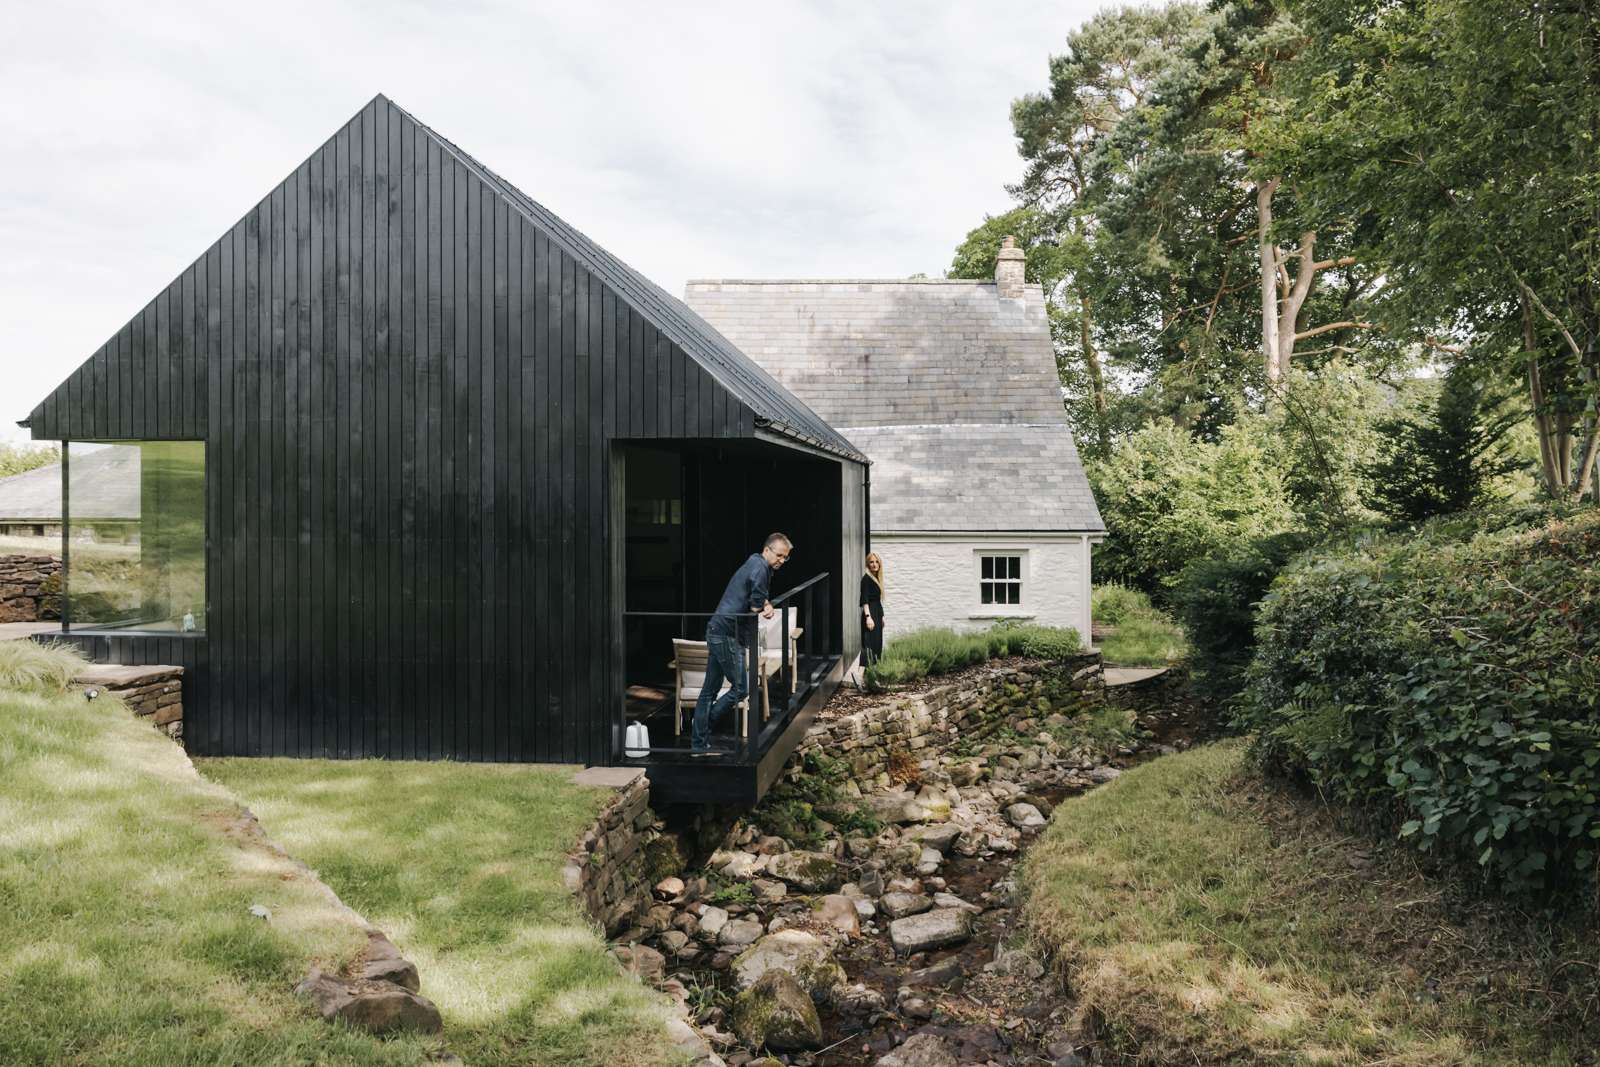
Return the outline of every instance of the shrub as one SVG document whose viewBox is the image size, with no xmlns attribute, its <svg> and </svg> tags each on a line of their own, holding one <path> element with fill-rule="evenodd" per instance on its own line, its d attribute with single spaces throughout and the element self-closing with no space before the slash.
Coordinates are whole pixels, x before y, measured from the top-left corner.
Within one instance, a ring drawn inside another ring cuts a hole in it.
<svg viewBox="0 0 1600 1067">
<path fill-rule="evenodd" d="M 1523 531 L 1467 534 L 1460 527 L 1428 526 L 1415 534 L 1305 559 L 1283 573 L 1263 602 L 1240 723 L 1258 730 L 1256 753 L 1269 766 L 1305 775 L 1328 796 L 1365 805 L 1418 847 L 1474 859 L 1491 881 L 1512 890 L 1577 887 L 1591 893 L 1600 887 L 1600 655 L 1600 514 Z"/>
<path fill-rule="evenodd" d="M 52 695 L 64 692 L 71 680 L 85 665 L 85 659 L 66 646 L 57 644 L 44 645 L 30 640 L 0 641 L 0 689 Z"/>
<path fill-rule="evenodd" d="M 1279 572 L 1295 555 L 1309 547 L 1314 537 L 1304 532 L 1293 532 L 1237 543 L 1208 558 L 1192 562 L 1184 570 L 1174 593 L 1174 605 L 1194 653 L 1190 674 L 1198 694 L 1223 705 L 1237 697 L 1255 647 L 1255 609 Z"/>
<path fill-rule="evenodd" d="M 1253 420 L 1226 427 L 1216 443 L 1199 440 L 1168 424 L 1151 425 L 1124 439 L 1109 459 L 1089 464 L 1088 471 L 1109 533 L 1094 557 L 1095 577 L 1127 584 L 1163 602 L 1186 563 L 1209 556 L 1231 544 L 1296 528 L 1302 523 L 1282 474 L 1268 450 L 1264 428 Z"/>
<path fill-rule="evenodd" d="M 867 687 L 878 692 L 888 686 L 948 673 L 998 657 L 1022 655 L 1038 658 L 1060 659 L 1083 651 L 1083 642 L 1076 630 L 1002 621 L 988 630 L 962 633 L 946 628 L 929 628 L 910 632 L 889 642 L 881 659 L 864 671 Z"/>
<path fill-rule="evenodd" d="M 1134 619 L 1155 617 L 1158 613 L 1144 592 L 1118 582 L 1109 582 L 1093 586 L 1091 594 L 1091 613 L 1095 622 L 1110 626 L 1117 626 Z"/>
</svg>

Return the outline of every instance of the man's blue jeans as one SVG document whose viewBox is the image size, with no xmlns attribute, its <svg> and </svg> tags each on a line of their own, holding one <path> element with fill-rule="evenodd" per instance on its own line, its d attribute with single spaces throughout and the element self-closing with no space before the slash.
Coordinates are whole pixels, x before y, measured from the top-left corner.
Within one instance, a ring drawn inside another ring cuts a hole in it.
<svg viewBox="0 0 1600 1067">
<path fill-rule="evenodd" d="M 709 748 L 711 726 L 720 721 L 734 705 L 745 698 L 747 688 L 744 650 L 735 637 L 707 635 L 708 666 L 704 684 L 699 696 L 692 721 L 691 742 L 692 749 L 701 750 Z M 725 679 L 731 683 L 727 692 L 716 696 Z"/>
</svg>

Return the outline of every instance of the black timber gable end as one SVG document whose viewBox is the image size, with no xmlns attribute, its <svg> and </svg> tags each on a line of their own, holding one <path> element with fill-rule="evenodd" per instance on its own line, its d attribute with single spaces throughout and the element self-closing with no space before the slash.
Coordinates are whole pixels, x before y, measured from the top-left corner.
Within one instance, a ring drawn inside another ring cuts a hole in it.
<svg viewBox="0 0 1600 1067">
<path fill-rule="evenodd" d="M 35 408 L 26 423 L 37 440 L 203 439 L 206 443 L 208 631 L 186 655 L 206 699 L 186 709 L 186 741 L 194 753 L 581 762 L 607 762 L 612 752 L 609 673 L 613 639 L 608 477 L 612 442 L 627 439 L 749 439 L 770 430 L 857 465 L 860 453 L 684 306 L 379 95 L 319 148 Z M 74 637 L 95 657 L 143 655 L 117 646 L 140 638 Z"/>
</svg>

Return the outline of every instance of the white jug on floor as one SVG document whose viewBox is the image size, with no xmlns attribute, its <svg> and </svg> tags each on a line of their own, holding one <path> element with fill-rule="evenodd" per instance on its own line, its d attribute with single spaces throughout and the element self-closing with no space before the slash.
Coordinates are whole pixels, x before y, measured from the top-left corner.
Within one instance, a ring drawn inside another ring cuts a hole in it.
<svg viewBox="0 0 1600 1067">
<path fill-rule="evenodd" d="M 647 726 L 640 722 L 629 723 L 626 729 L 624 755 L 629 758 L 640 758 L 648 755 L 650 747 L 649 735 Z"/>
</svg>

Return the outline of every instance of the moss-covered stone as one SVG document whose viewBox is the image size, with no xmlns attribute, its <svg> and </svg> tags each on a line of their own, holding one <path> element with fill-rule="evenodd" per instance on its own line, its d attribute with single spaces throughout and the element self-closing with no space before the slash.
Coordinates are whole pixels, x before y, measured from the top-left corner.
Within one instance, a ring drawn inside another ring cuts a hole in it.
<svg viewBox="0 0 1600 1067">
<path fill-rule="evenodd" d="M 766 1047 L 779 1050 L 815 1049 L 821 1046 L 823 1037 L 820 1019 L 811 998 L 792 976 L 781 970 L 769 970 L 749 989 L 738 995 L 732 1006 L 731 1019 L 735 1034 L 751 1048 Z"/>
</svg>

